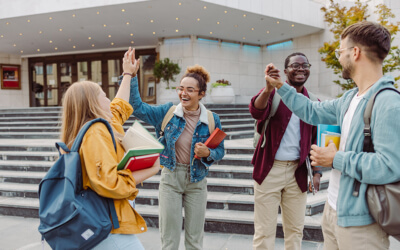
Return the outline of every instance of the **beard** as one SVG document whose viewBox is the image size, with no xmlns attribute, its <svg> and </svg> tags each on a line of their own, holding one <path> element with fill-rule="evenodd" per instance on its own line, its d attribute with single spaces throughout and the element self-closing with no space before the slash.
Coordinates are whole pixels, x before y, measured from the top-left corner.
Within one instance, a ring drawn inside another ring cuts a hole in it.
<svg viewBox="0 0 400 250">
<path fill-rule="evenodd" d="M 353 66 L 349 63 L 350 64 L 344 65 L 342 67 L 342 75 L 343 79 L 348 80 L 353 78 L 351 77 L 353 72 Z"/>
<path fill-rule="evenodd" d="M 288 81 L 290 84 L 291 85 L 295 87 L 299 87 L 303 86 L 306 81 L 299 81 L 301 82 L 297 81 Z"/>
</svg>

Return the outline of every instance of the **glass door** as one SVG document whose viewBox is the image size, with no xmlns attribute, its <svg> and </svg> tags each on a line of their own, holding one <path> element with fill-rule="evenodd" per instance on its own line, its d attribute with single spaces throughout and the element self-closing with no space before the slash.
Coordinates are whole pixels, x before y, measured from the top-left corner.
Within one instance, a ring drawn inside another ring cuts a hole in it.
<svg viewBox="0 0 400 250">
<path fill-rule="evenodd" d="M 155 54 L 151 55 L 146 55 L 140 56 L 140 64 L 141 62 L 140 68 L 138 73 L 139 75 L 139 87 L 141 96 L 143 101 L 150 104 L 155 104 L 156 102 L 156 85 L 155 78 L 153 74 L 153 70 L 156 58 Z"/>
<path fill-rule="evenodd" d="M 31 105 L 35 107 L 44 106 L 45 106 L 44 89 L 44 84 L 45 86 L 44 79 L 44 70 L 43 63 L 35 63 L 32 67 L 31 69 L 32 73 L 32 89 L 31 94 L 33 98 L 31 99 L 32 101 Z"/>
<path fill-rule="evenodd" d="M 113 100 L 117 92 L 119 87 L 118 82 L 118 77 L 122 74 L 121 67 L 121 61 L 120 59 L 117 59 L 113 60 L 108 60 L 107 64 L 108 70 L 107 69 L 108 75 L 108 93 L 105 91 L 110 100 Z"/>
</svg>

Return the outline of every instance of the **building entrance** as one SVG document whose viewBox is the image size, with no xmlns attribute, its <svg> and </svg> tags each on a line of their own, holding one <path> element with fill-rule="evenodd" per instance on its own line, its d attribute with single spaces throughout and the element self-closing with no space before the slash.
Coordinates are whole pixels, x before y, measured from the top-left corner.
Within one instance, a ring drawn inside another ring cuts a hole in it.
<svg viewBox="0 0 400 250">
<path fill-rule="evenodd" d="M 109 98 L 112 100 L 115 96 L 118 90 L 118 78 L 122 73 L 122 58 L 125 51 L 112 52 L 58 56 L 34 58 L 29 58 L 29 64 L 30 103 L 30 107 L 47 106 L 61 106 L 63 94 L 73 82 L 89 80 L 98 83 Z M 157 54 L 154 49 L 147 49 L 143 50 L 136 50 L 136 56 L 141 58 L 141 62 L 140 69 L 138 73 L 139 88 L 143 101 L 150 103 L 156 103 L 156 90 L 154 77 L 152 73 Z"/>
</svg>

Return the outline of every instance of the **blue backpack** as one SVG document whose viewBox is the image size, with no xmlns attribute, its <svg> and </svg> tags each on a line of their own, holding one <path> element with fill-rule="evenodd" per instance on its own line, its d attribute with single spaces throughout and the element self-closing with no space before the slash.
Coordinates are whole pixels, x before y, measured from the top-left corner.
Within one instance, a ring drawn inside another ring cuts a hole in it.
<svg viewBox="0 0 400 250">
<path fill-rule="evenodd" d="M 101 118 L 97 118 L 85 124 L 79 132 L 72 146 L 71 150 L 62 142 L 55 143 L 60 155 L 60 156 L 39 184 L 39 212 L 40 224 L 38 229 L 42 236 L 53 249 L 90 249 L 94 247 L 108 236 L 112 228 L 119 228 L 118 218 L 115 209 L 113 199 L 107 198 L 100 196 L 95 192 L 89 189 L 83 190 L 81 163 L 79 151 L 84 135 L 91 125 L 97 122 L 101 122 L 106 125 L 112 137 L 115 150 L 116 148 L 115 141 L 111 127 L 107 121 Z M 60 149 L 61 148 L 67 153 L 61 154 Z"/>
</svg>

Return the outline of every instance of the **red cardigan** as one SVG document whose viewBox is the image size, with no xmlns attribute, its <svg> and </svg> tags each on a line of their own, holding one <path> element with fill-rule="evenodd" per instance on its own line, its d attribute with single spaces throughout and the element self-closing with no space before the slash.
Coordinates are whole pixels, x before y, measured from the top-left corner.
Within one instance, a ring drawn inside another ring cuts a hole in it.
<svg viewBox="0 0 400 250">
<path fill-rule="evenodd" d="M 265 136 L 267 136 L 265 147 L 261 149 L 261 144 L 264 135 L 262 135 L 256 148 L 251 162 L 254 166 L 253 175 L 253 179 L 260 185 L 267 176 L 273 165 L 276 153 L 280 145 L 282 139 L 291 117 L 292 113 L 281 100 L 276 113 L 270 120 L 266 130 Z M 295 172 L 295 175 L 298 185 L 302 192 L 307 191 L 307 170 L 305 160 L 310 151 L 311 146 L 311 142 L 315 143 L 317 131 L 316 127 L 308 124 L 300 120 L 300 131 L 301 135 L 300 146 L 300 155 L 299 164 Z M 257 130 L 260 133 L 265 120 L 269 115 L 275 90 L 270 95 L 266 109 L 260 110 L 254 107 L 254 101 L 263 90 L 263 88 L 257 95 L 253 97 L 249 105 L 249 109 L 251 114 L 254 119 L 258 120 Z M 308 93 L 305 87 L 303 87 L 302 94 L 308 97 Z"/>
</svg>

